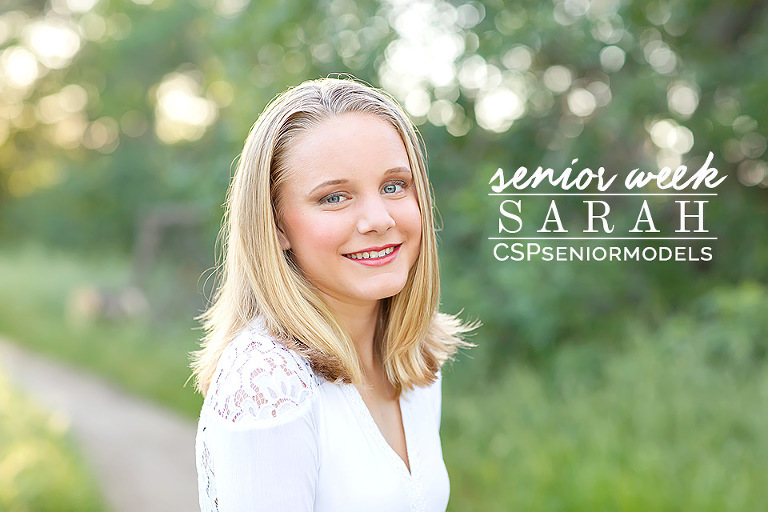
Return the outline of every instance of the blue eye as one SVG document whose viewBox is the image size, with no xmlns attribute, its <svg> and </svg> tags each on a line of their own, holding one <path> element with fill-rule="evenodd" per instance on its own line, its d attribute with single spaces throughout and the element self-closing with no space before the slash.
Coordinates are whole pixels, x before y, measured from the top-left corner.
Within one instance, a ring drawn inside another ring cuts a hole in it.
<svg viewBox="0 0 768 512">
<path fill-rule="evenodd" d="M 404 188 L 405 183 L 401 182 L 395 182 L 387 184 L 383 187 L 382 191 L 387 194 L 394 194 L 400 192 L 405 189 Z"/>
<path fill-rule="evenodd" d="M 330 204 L 335 205 L 340 203 L 346 200 L 343 194 L 339 193 L 335 193 L 324 197 L 320 200 L 321 203 L 326 204 Z"/>
</svg>

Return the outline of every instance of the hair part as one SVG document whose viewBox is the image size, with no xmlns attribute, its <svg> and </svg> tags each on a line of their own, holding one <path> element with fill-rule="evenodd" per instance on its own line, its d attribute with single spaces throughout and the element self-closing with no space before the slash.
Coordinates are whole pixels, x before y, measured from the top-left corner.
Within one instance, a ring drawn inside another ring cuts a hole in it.
<svg viewBox="0 0 768 512">
<path fill-rule="evenodd" d="M 390 123 L 402 139 L 412 171 L 421 218 L 421 250 L 402 290 L 394 296 L 381 301 L 376 339 L 387 375 L 398 391 L 432 383 L 440 366 L 462 346 L 469 346 L 460 336 L 476 327 L 438 311 L 440 291 L 433 203 L 421 141 L 413 124 L 394 99 L 385 93 L 352 79 L 326 78 L 303 83 L 277 96 L 265 109 L 251 129 L 227 194 L 226 210 L 220 236 L 224 260 L 219 269 L 220 284 L 211 305 L 200 317 L 205 332 L 201 349 L 193 354 L 192 366 L 196 389 L 206 394 L 222 353 L 230 341 L 257 317 L 263 318 L 267 330 L 280 341 L 307 358 L 315 372 L 328 380 L 361 383 L 362 372 L 355 346 L 332 312 L 279 243 L 278 230 L 280 189 L 289 170 L 285 164 L 285 157 L 297 137 L 326 120 L 350 113 L 370 114 Z"/>
</svg>

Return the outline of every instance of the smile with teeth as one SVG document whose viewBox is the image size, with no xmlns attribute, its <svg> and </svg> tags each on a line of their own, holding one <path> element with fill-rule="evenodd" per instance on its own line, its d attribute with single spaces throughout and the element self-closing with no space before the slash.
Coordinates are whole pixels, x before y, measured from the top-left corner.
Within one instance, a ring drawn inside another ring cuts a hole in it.
<svg viewBox="0 0 768 512">
<path fill-rule="evenodd" d="M 352 259 L 374 259 L 381 258 L 390 254 L 399 246 L 390 246 L 380 251 L 360 252 L 356 253 L 344 254 L 345 257 Z"/>
</svg>

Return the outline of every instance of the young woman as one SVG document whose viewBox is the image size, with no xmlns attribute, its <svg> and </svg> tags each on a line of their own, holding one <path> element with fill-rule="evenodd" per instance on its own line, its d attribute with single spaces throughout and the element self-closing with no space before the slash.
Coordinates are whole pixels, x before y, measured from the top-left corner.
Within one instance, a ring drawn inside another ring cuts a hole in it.
<svg viewBox="0 0 768 512">
<path fill-rule="evenodd" d="M 463 344 L 459 336 L 471 329 L 454 317 L 439 312 L 439 278 L 431 196 L 425 163 L 416 132 L 403 110 L 387 94 L 355 81 L 328 78 L 301 84 L 277 97 L 262 113 L 246 141 L 229 193 L 223 236 L 225 257 L 221 283 L 213 304 L 203 317 L 206 336 L 193 364 L 198 389 L 205 395 L 196 440 L 200 501 L 202 511 L 367 511 L 445 511 L 450 487 L 439 440 L 441 365 Z"/>
</svg>

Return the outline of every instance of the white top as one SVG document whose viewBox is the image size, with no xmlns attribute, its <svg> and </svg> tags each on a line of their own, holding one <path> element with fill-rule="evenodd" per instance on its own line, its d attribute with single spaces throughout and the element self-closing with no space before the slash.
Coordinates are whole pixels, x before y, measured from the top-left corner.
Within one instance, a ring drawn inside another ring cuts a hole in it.
<svg viewBox="0 0 768 512">
<path fill-rule="evenodd" d="M 439 433 L 441 398 L 440 379 L 432 385 L 401 393 L 400 404 L 411 472 L 384 438 L 356 388 L 350 384 L 335 384 L 316 376 L 305 359 L 271 338 L 258 320 L 229 344 L 223 353 L 202 408 L 197 435 L 196 450 L 200 506 L 203 512 L 268 511 L 361 512 L 445 512 L 449 491 L 448 475 L 443 461 Z"/>
</svg>

